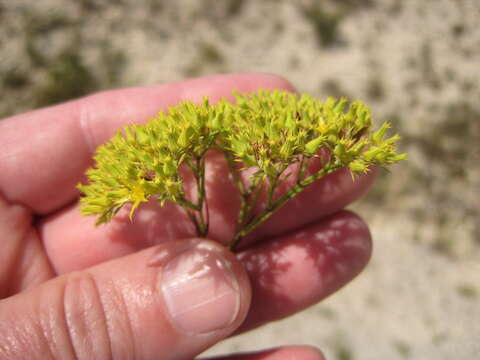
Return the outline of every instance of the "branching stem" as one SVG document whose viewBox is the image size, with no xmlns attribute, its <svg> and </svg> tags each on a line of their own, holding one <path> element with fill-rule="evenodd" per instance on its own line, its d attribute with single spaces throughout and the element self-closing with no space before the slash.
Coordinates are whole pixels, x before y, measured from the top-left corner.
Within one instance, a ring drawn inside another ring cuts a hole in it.
<svg viewBox="0 0 480 360">
<path fill-rule="evenodd" d="M 326 175 L 341 168 L 341 166 L 328 166 L 328 165 L 315 173 L 298 182 L 294 185 L 283 195 L 272 203 L 271 207 L 268 207 L 261 213 L 255 217 L 238 232 L 234 236 L 232 240 L 229 244 L 229 250 L 235 251 L 242 238 L 249 234 L 265 221 L 272 216 L 274 212 L 283 206 L 289 200 L 301 192 L 309 185 Z"/>
</svg>

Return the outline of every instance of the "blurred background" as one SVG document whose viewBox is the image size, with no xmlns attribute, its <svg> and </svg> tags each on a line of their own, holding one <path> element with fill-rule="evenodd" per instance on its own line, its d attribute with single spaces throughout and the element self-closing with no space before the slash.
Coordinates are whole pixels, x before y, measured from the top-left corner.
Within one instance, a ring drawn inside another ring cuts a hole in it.
<svg viewBox="0 0 480 360">
<path fill-rule="evenodd" d="M 60 102 L 104 89 L 162 83 L 215 73 L 262 71 L 280 74 L 292 81 L 300 91 L 323 97 L 331 95 L 363 100 L 370 105 L 376 118 L 389 121 L 402 136 L 402 150 L 409 153 L 409 161 L 392 168 L 392 174 L 383 173 L 373 190 L 353 207 L 370 223 L 375 243 L 374 257 L 366 271 L 343 290 L 305 312 L 242 336 L 235 337 L 211 350 L 209 354 L 249 350 L 291 343 L 311 344 L 322 348 L 329 359 L 345 360 L 390 359 L 475 359 L 480 353 L 480 17 L 480 0 L 179 0 L 175 1 L 159 0 L 0 0 L 0 117 Z"/>
</svg>

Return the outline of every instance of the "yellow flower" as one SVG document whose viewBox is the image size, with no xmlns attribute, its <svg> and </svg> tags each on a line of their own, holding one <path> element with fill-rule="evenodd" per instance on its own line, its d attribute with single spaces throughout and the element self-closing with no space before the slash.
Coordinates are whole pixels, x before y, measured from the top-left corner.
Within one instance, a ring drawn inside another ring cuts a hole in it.
<svg viewBox="0 0 480 360">
<path fill-rule="evenodd" d="M 234 237 L 233 246 L 238 242 L 238 238 L 245 235 L 265 220 L 278 208 L 314 181 L 342 167 L 348 167 L 353 175 L 366 172 L 371 165 L 385 166 L 405 159 L 407 154 L 397 154 L 396 144 L 400 136 L 385 137 L 390 125 L 384 122 L 378 130 L 373 131 L 370 111 L 362 102 L 331 98 L 321 101 L 305 94 L 299 96 L 290 92 L 261 90 L 256 93 L 244 95 L 236 93 L 235 105 L 223 100 L 212 106 L 206 98 L 201 104 L 184 101 L 159 114 L 144 125 L 131 125 L 118 132 L 110 141 L 98 148 L 94 158 L 95 166 L 86 172 L 90 184 L 77 186 L 84 196 L 80 199 L 82 215 L 98 215 L 97 224 L 108 222 L 125 204 L 131 203 L 130 218 L 143 202 L 147 201 L 154 195 L 162 205 L 165 201 L 174 202 L 184 207 L 200 235 L 208 231 L 208 220 L 204 216 L 204 210 L 208 207 L 205 191 L 205 156 L 210 149 L 223 152 L 233 178 L 242 196 L 242 208 L 239 215 L 238 231 Z M 290 175 L 286 168 L 295 163 L 299 164 L 298 180 L 287 193 L 277 200 L 274 196 L 276 187 Z M 193 200 L 187 200 L 179 168 L 190 170 L 196 182 L 198 193 Z M 316 174 L 308 174 L 305 170 L 309 160 L 325 150 L 329 154 L 328 161 Z M 264 189 L 267 193 L 266 212 L 255 217 L 251 213 L 259 194 Z M 238 172 L 238 163 L 242 163 L 243 169 L 254 168 L 250 188 L 245 187 Z"/>
</svg>

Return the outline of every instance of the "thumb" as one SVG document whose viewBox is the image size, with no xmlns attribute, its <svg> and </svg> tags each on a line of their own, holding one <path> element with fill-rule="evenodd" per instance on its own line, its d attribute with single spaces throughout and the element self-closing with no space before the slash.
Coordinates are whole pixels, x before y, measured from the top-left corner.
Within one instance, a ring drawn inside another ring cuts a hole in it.
<svg viewBox="0 0 480 360">
<path fill-rule="evenodd" d="M 114 359 L 121 358 L 150 359 L 190 359 L 234 331 L 244 320 L 250 304 L 250 284 L 243 268 L 230 251 L 212 241 L 193 239 L 170 242 L 78 272 L 67 274 L 0 302 L 0 359 Z"/>
</svg>

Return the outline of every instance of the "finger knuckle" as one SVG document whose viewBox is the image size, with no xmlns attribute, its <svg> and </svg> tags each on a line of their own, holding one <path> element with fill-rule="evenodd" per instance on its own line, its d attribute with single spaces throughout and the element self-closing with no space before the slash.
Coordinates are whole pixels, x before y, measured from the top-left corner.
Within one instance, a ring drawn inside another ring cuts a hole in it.
<svg viewBox="0 0 480 360">
<path fill-rule="evenodd" d="M 77 274 L 72 274 L 68 279 L 65 285 L 63 295 L 63 312 L 65 327 L 65 335 L 68 346 L 76 359 L 108 359 L 112 358 L 112 324 L 100 291 L 94 276 L 85 272 Z"/>
</svg>

